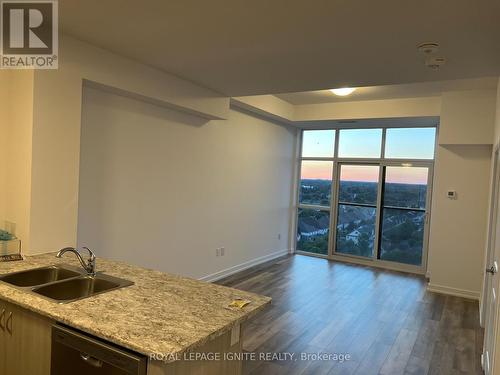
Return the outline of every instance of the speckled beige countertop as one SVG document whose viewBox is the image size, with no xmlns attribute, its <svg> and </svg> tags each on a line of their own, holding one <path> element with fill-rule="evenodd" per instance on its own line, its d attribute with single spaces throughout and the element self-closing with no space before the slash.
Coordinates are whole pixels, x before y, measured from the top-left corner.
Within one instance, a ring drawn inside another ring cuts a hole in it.
<svg viewBox="0 0 500 375">
<path fill-rule="evenodd" d="M 235 324 L 243 322 L 270 303 L 270 298 L 192 279 L 129 265 L 124 263 L 97 258 L 97 270 L 110 275 L 134 281 L 134 285 L 67 304 L 58 304 L 0 281 L 0 298 L 60 322 L 146 355 L 159 353 L 174 356 L 193 349 L 231 329 Z M 27 257 L 24 261 L 8 262 L 0 262 L 0 274 L 57 264 L 80 266 L 73 254 L 66 254 L 63 259 L 58 259 L 52 253 Z M 228 304 L 237 297 L 252 301 L 242 310 L 227 308 Z"/>
</svg>

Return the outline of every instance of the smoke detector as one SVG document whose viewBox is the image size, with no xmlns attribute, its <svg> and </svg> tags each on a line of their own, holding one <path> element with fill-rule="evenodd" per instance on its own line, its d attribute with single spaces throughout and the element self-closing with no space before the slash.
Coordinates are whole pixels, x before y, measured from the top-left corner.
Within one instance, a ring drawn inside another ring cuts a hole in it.
<svg viewBox="0 0 500 375">
<path fill-rule="evenodd" d="M 435 56 L 439 50 L 439 44 L 435 42 L 425 42 L 418 45 L 417 50 L 423 55 L 424 65 L 434 70 L 437 70 L 446 63 L 446 58 L 439 56 Z"/>
<path fill-rule="evenodd" d="M 425 61 L 425 65 L 430 68 L 434 70 L 437 70 L 446 63 L 446 59 L 443 57 L 437 57 L 431 56 L 433 57 L 428 57 Z"/>
<path fill-rule="evenodd" d="M 435 42 L 426 42 L 422 43 L 417 46 L 417 50 L 422 53 L 428 55 L 438 52 L 439 48 L 439 44 Z"/>
</svg>

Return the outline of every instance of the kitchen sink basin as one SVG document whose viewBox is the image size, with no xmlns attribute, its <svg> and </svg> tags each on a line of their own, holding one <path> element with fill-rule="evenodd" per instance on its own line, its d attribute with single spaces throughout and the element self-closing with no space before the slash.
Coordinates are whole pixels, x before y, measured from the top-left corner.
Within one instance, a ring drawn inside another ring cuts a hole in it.
<svg viewBox="0 0 500 375">
<path fill-rule="evenodd" d="M 65 303 L 70 302 L 128 286 L 133 285 L 133 282 L 103 274 L 98 274 L 95 276 L 84 276 L 33 288 L 32 291 L 35 293 L 60 303 Z"/>
<path fill-rule="evenodd" d="M 29 292 L 35 293 L 48 299 L 58 303 L 67 303 L 128 286 L 133 285 L 131 281 L 115 277 L 99 272 L 93 276 L 88 274 L 82 269 L 70 266 L 51 265 L 46 267 L 39 268 L 16 272 L 0 276 L 0 282 L 4 282 Z"/>
<path fill-rule="evenodd" d="M 80 272 L 57 266 L 50 266 L 46 267 L 22 271 L 1 276 L 0 275 L 0 280 L 15 286 L 22 287 L 30 287 L 67 279 L 79 276 L 81 276 Z"/>
</svg>

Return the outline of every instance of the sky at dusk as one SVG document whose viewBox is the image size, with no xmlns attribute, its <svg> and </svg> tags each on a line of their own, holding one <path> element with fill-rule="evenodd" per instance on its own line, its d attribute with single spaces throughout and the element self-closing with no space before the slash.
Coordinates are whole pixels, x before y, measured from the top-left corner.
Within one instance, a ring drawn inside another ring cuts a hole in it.
<svg viewBox="0 0 500 375">
<path fill-rule="evenodd" d="M 335 137 L 335 130 L 316 130 L 312 131 L 303 131 L 302 148 L 302 156 L 307 157 L 333 157 L 334 153 Z"/>
<path fill-rule="evenodd" d="M 385 158 L 428 159 L 434 159 L 435 138 L 436 128 L 399 128 L 397 129 L 387 129 L 386 140 Z"/>
<path fill-rule="evenodd" d="M 301 179 L 312 179 L 331 180 L 333 171 L 333 162 L 329 161 L 303 161 L 301 169 Z"/>
<path fill-rule="evenodd" d="M 386 148 L 385 153 L 387 158 L 398 159 L 434 159 L 435 128 L 399 128 L 386 130 Z M 339 132 L 339 157 L 380 158 L 382 133 L 382 129 L 346 129 Z M 304 131 L 302 146 L 303 157 L 333 157 L 336 132 L 331 130 Z M 386 181 L 390 183 L 427 184 L 428 174 L 428 169 L 420 167 L 388 167 L 386 171 Z M 379 178 L 379 167 L 364 165 L 357 166 L 344 164 L 341 169 L 341 181 L 377 182 Z M 332 180 L 333 161 L 303 161 L 301 171 L 301 179 L 315 179 Z"/>
<path fill-rule="evenodd" d="M 340 130 L 339 147 L 339 151 L 338 153 L 339 157 L 358 158 L 380 158 L 381 154 L 382 133 L 382 129 L 346 129 L 344 130 Z"/>
<path fill-rule="evenodd" d="M 423 185 L 427 185 L 428 175 L 428 168 L 420 167 L 387 167 L 386 172 L 386 183 L 402 183 Z"/>
<path fill-rule="evenodd" d="M 386 172 L 386 183 L 400 183 L 426 185 L 428 177 L 428 169 L 424 167 L 387 167 Z M 378 182 L 379 176 L 379 166 L 351 165 L 341 165 L 340 179 L 344 181 L 369 182 Z M 332 173 L 333 163 L 329 161 L 303 161 L 301 171 L 301 179 L 309 179 L 332 180 Z"/>
<path fill-rule="evenodd" d="M 342 165 L 341 168 L 340 177 L 341 181 L 371 182 L 378 182 L 379 178 L 379 166 L 374 166 Z"/>
</svg>

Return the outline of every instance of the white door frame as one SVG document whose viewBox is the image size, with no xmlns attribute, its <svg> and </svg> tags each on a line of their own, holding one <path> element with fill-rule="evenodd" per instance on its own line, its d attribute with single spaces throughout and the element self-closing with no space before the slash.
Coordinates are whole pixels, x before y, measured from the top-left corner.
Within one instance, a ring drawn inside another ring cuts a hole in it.
<svg viewBox="0 0 500 375">
<path fill-rule="evenodd" d="M 500 156 L 499 145 L 496 145 L 493 155 L 492 180 L 490 202 L 489 223 L 487 245 L 487 251 L 485 261 L 485 268 L 483 286 L 482 303 L 480 311 L 480 323 L 485 328 L 485 332 L 483 346 L 483 352 L 481 362 L 486 375 L 492 375 L 497 361 L 495 361 L 496 351 L 500 349 L 496 344 L 499 334 L 498 318 L 499 312 L 499 303 L 500 279 L 498 273 L 498 269 L 495 273 L 487 272 L 492 267 L 497 268 L 500 261 L 500 236 L 498 236 L 498 225 L 500 225 L 498 218 L 500 214 L 499 208 L 500 190 Z"/>
<path fill-rule="evenodd" d="M 495 233 L 494 233 L 496 225 L 496 212 L 498 203 L 496 198 L 498 194 L 498 177 L 499 179 L 498 167 L 499 145 L 494 148 L 493 156 L 492 177 L 491 182 L 490 203 L 488 227 L 487 249 L 485 259 L 485 268 L 492 260 L 494 251 L 493 248 Z M 483 288 L 480 315 L 480 324 L 484 329 L 484 320 L 486 316 L 487 295 L 489 280 L 489 278 L 486 272 L 483 277 Z"/>
</svg>

